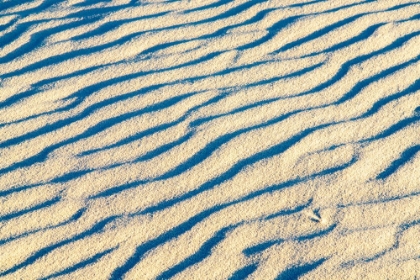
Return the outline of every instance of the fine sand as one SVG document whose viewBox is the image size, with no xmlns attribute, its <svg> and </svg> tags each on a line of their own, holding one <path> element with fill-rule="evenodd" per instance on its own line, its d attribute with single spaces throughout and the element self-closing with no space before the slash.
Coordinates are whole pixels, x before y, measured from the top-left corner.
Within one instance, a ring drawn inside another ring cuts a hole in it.
<svg viewBox="0 0 420 280">
<path fill-rule="evenodd" d="M 420 276 L 420 2 L 412 0 L 22 0 L 0 0 L 0 275 L 1 279 L 289 279 L 415 279 Z"/>
</svg>

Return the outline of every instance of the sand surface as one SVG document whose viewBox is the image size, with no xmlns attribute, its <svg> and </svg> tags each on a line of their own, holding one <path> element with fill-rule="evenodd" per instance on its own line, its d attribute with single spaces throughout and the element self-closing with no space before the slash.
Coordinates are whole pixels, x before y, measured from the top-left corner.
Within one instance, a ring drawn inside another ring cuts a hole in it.
<svg viewBox="0 0 420 280">
<path fill-rule="evenodd" d="M 420 277 L 420 2 L 412 0 L 144 0 L 0 0 L 0 279 L 415 279 Z"/>
</svg>

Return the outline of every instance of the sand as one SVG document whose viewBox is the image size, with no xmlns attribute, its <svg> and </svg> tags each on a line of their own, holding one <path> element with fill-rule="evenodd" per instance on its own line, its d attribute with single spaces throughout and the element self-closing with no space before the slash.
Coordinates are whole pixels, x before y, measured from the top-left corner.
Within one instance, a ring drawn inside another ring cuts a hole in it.
<svg viewBox="0 0 420 280">
<path fill-rule="evenodd" d="M 2 0 L 0 8 L 0 279 L 393 279 L 417 279 L 420 273 L 420 2 L 412 0 L 232 0 L 228 1 L 124 0 Z"/>
</svg>

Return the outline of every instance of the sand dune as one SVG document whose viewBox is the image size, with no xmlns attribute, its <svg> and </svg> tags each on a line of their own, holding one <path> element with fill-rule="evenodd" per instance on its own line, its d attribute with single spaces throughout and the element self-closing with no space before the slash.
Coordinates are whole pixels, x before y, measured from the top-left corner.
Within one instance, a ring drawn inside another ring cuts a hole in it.
<svg viewBox="0 0 420 280">
<path fill-rule="evenodd" d="M 415 279 L 420 273 L 420 2 L 412 0 L 254 0 L 221 1 L 129 0 L 51 0 L 23 1 L 3 0 L 0 7 L 0 279 Z"/>
</svg>

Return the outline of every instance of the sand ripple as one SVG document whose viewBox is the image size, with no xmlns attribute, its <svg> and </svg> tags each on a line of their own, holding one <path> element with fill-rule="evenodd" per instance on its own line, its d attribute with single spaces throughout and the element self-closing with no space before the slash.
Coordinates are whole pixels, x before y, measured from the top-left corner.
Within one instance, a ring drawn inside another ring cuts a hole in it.
<svg viewBox="0 0 420 280">
<path fill-rule="evenodd" d="M 420 277 L 420 67 L 420 2 L 412 0 L 285 0 L 192 1 L 158 0 L 61 0 L 13 1 L 0 2 L 0 278 L 5 279 L 401 279 Z"/>
</svg>

